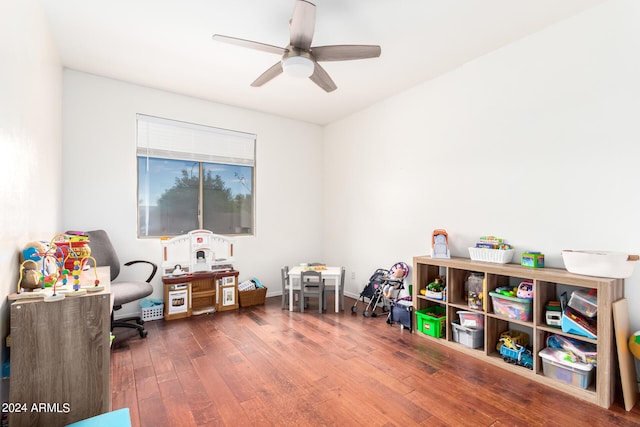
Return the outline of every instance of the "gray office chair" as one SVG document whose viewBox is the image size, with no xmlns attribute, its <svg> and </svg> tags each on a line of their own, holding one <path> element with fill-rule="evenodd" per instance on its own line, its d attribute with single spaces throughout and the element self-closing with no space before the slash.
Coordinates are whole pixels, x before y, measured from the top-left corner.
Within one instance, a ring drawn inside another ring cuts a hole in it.
<svg viewBox="0 0 640 427">
<path fill-rule="evenodd" d="M 310 271 L 302 271 L 300 278 L 300 311 L 303 312 L 308 298 L 314 296 L 318 298 L 319 313 L 322 313 L 324 308 L 324 284 L 321 272 L 312 270 Z"/>
<path fill-rule="evenodd" d="M 114 297 L 114 306 L 111 315 L 111 330 L 117 327 L 123 327 L 136 329 L 142 338 L 147 337 L 147 332 L 143 326 L 144 322 L 140 317 L 131 317 L 114 320 L 114 312 L 122 308 L 122 305 L 128 303 L 136 301 L 148 296 L 153 292 L 153 288 L 150 283 L 157 271 L 157 265 L 150 261 L 138 260 L 130 261 L 123 265 L 128 266 L 139 263 L 146 263 L 152 267 L 151 275 L 144 281 L 115 281 L 120 272 L 120 261 L 105 230 L 95 230 L 84 233 L 89 236 L 89 246 L 91 250 L 91 255 L 96 261 L 97 266 L 109 266 L 111 283 L 110 290 Z"/>
</svg>

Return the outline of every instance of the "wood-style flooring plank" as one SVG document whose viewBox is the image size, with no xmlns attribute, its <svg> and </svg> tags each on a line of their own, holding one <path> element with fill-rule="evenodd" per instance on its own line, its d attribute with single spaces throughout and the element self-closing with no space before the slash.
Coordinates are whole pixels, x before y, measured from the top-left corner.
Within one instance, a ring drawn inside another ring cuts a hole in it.
<svg viewBox="0 0 640 427">
<path fill-rule="evenodd" d="M 168 321 L 147 322 L 148 338 L 142 339 L 135 333 L 118 333 L 111 357 L 112 408 L 129 407 L 133 427 L 162 426 L 394 426 L 562 426 L 583 422 L 592 426 L 640 426 L 640 409 L 625 411 L 620 396 L 609 410 L 585 402 L 462 353 L 424 339 L 420 334 L 386 324 L 386 313 L 372 319 L 362 316 L 363 305 L 357 305 L 358 312 L 354 314 L 348 301 L 345 312 L 335 313 L 331 302 L 326 313 L 319 314 L 313 304 L 303 313 L 280 310 L 280 297 L 268 298 L 265 305 Z"/>
</svg>

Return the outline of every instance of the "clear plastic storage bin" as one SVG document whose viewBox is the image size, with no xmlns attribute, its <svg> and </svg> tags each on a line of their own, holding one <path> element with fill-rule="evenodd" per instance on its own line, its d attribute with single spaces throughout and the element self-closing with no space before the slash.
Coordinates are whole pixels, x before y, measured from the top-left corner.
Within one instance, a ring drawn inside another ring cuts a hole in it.
<svg viewBox="0 0 640 427">
<path fill-rule="evenodd" d="M 597 295 L 595 290 L 581 289 L 573 292 L 569 301 L 568 305 L 582 314 L 587 317 L 592 318 L 597 315 Z"/>
<path fill-rule="evenodd" d="M 589 364 L 564 360 L 564 356 L 566 352 L 560 349 L 547 347 L 539 352 L 540 357 L 542 358 L 544 375 L 575 386 L 585 389 L 589 387 L 593 379 L 594 373 L 594 366 Z"/>
</svg>

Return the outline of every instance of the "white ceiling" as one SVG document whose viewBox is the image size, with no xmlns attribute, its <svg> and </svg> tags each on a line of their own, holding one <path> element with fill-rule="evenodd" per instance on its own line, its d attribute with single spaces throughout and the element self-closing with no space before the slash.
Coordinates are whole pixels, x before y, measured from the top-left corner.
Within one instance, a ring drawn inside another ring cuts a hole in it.
<svg viewBox="0 0 640 427">
<path fill-rule="evenodd" d="M 280 59 L 277 55 L 213 41 L 211 36 L 216 33 L 286 47 L 289 36 L 288 21 L 293 10 L 294 0 L 42 0 L 64 67 L 213 101 L 320 124 L 326 124 L 351 114 L 383 99 L 447 72 L 467 62 L 593 6 L 601 0 L 317 0 L 314 46 L 338 44 L 379 44 L 383 51 L 379 58 L 353 61 L 321 63 L 339 88 L 327 94 L 308 79 L 298 80 L 283 74 L 258 89 L 249 85 L 264 71 Z"/>
</svg>

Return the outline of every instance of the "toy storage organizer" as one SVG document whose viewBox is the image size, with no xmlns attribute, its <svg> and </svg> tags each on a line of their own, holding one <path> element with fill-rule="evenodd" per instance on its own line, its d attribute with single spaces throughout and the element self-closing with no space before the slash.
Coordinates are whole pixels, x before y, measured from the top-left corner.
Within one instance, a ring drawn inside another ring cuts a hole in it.
<svg viewBox="0 0 640 427">
<path fill-rule="evenodd" d="M 440 337 L 432 333 L 418 333 L 424 338 L 460 351 L 504 369 L 513 375 L 521 375 L 605 408 L 609 408 L 614 400 L 617 374 L 612 314 L 612 303 L 624 297 L 624 280 L 577 275 L 562 269 L 546 268 L 533 269 L 514 264 L 504 264 L 476 261 L 464 258 L 434 259 L 428 256 L 416 256 L 414 260 L 414 278 L 412 294 L 418 325 L 424 325 L 427 313 L 442 313 L 447 319 Z M 570 297 L 575 292 L 574 302 L 589 306 L 590 312 L 597 313 L 597 335 L 593 338 L 573 333 L 548 325 L 546 321 L 547 305 L 549 301 L 558 301 L 564 291 Z M 546 338 L 550 333 L 597 345 L 597 367 L 587 373 L 551 363 L 539 353 L 547 347 Z M 502 333 L 508 331 L 513 335 L 520 331 L 528 336 L 533 359 L 533 369 L 505 362 L 496 347 Z M 505 286 L 516 286 L 524 280 L 533 282 L 533 299 L 528 300 L 497 294 L 496 289 Z M 440 300 L 421 295 L 419 291 L 439 277 L 444 277 L 447 288 L 446 300 Z M 472 273 L 483 275 L 483 282 L 478 301 L 469 302 L 467 280 Z M 584 296 L 591 291 L 597 291 L 597 299 L 585 300 Z"/>
</svg>

